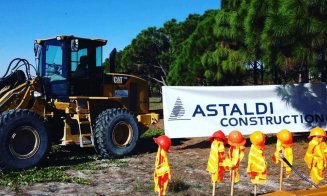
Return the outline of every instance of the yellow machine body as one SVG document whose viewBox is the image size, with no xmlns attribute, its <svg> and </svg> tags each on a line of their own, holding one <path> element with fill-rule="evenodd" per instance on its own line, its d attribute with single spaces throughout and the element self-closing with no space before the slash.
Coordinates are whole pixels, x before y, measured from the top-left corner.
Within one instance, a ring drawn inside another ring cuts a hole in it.
<svg viewBox="0 0 327 196">
<path fill-rule="evenodd" d="M 117 73 L 113 70 L 109 73 L 105 73 L 102 64 L 102 47 L 108 41 L 101 39 L 91 39 L 72 36 L 59 36 L 49 39 L 36 39 L 34 48 L 37 61 L 37 77 L 30 77 L 30 64 L 25 60 L 21 58 L 9 76 L 5 75 L 0 81 L 0 104 L 1 118 L 8 120 L 7 124 L 14 124 L 0 129 L 0 134 L 4 135 L 4 139 L 0 137 L 0 142 L 10 143 L 8 155 L 0 155 L 0 168 L 7 168 L 18 169 L 33 166 L 43 157 L 49 142 L 58 139 L 61 145 L 77 144 L 82 147 L 96 147 L 102 157 L 122 157 L 132 152 L 136 145 L 141 131 L 148 125 L 158 122 L 159 114 L 149 113 L 149 98 L 147 81 L 134 75 Z M 17 69 L 17 65 L 22 62 L 26 65 L 26 72 Z M 18 118 L 31 118 L 35 123 L 30 124 Z M 31 146 L 24 148 L 19 145 L 23 141 Z M 17 159 L 17 164 L 10 162 L 11 157 Z M 49 138 L 45 135 L 53 136 L 55 138 Z M 84 70 L 78 70 L 84 65 Z M 31 141 L 24 141 L 27 137 Z M 39 155 L 39 147 L 42 151 Z M 22 160 L 24 164 L 18 163 Z M 12 66 L 12 61 L 8 68 Z M 44 131 L 45 126 L 48 130 Z"/>
</svg>

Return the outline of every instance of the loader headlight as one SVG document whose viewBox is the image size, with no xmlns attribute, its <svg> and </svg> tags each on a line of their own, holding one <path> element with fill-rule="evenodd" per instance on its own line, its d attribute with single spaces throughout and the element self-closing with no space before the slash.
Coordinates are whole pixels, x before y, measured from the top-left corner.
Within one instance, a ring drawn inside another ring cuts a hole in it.
<svg viewBox="0 0 327 196">
<path fill-rule="evenodd" d="M 34 91 L 33 93 L 33 97 L 38 98 L 36 97 L 41 97 L 42 95 L 43 94 L 37 91 Z"/>
</svg>

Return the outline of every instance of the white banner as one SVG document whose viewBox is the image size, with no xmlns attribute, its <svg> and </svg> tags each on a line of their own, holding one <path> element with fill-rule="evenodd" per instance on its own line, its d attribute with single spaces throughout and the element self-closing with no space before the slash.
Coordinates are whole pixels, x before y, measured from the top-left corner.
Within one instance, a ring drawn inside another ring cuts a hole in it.
<svg viewBox="0 0 327 196">
<path fill-rule="evenodd" d="M 172 138 L 203 137 L 211 136 L 217 130 L 222 130 L 226 135 L 233 130 L 240 130 L 244 135 L 248 135 L 257 130 L 267 133 L 276 133 L 283 129 L 287 129 L 292 132 L 307 132 L 313 127 L 320 126 L 326 129 L 327 119 L 327 95 L 326 83 L 314 84 L 308 84 L 284 85 L 242 86 L 206 87 L 184 87 L 166 86 L 162 87 L 163 93 L 163 103 L 165 134 Z"/>
</svg>

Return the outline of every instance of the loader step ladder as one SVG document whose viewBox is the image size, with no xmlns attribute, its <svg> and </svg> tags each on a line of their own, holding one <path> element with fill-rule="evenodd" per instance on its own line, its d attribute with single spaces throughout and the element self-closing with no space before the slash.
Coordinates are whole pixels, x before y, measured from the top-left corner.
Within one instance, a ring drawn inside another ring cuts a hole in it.
<svg viewBox="0 0 327 196">
<path fill-rule="evenodd" d="M 76 119 L 78 124 L 79 130 L 79 141 L 80 147 L 93 147 L 94 145 L 93 129 L 92 127 L 90 111 L 90 105 L 88 100 L 82 99 L 76 99 L 76 114 L 74 115 L 74 119 Z"/>
</svg>

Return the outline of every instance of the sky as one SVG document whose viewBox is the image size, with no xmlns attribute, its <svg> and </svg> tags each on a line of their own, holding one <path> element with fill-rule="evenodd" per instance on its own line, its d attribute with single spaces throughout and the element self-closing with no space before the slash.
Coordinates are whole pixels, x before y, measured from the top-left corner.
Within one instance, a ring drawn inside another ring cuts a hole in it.
<svg viewBox="0 0 327 196">
<path fill-rule="evenodd" d="M 108 40 L 107 44 L 103 49 L 103 55 L 106 59 L 112 49 L 122 50 L 143 30 L 149 27 L 161 27 L 167 21 L 174 18 L 178 21 L 184 21 L 189 14 L 203 14 L 206 10 L 213 9 L 218 9 L 220 6 L 220 0 L 1 0 L 0 5 L 0 77 L 3 75 L 11 60 L 18 57 L 27 59 L 31 64 L 35 65 L 34 54 L 33 48 L 35 39 L 41 39 L 53 37 L 60 35 L 73 35 L 81 37 L 94 38 L 99 38 Z"/>
</svg>

